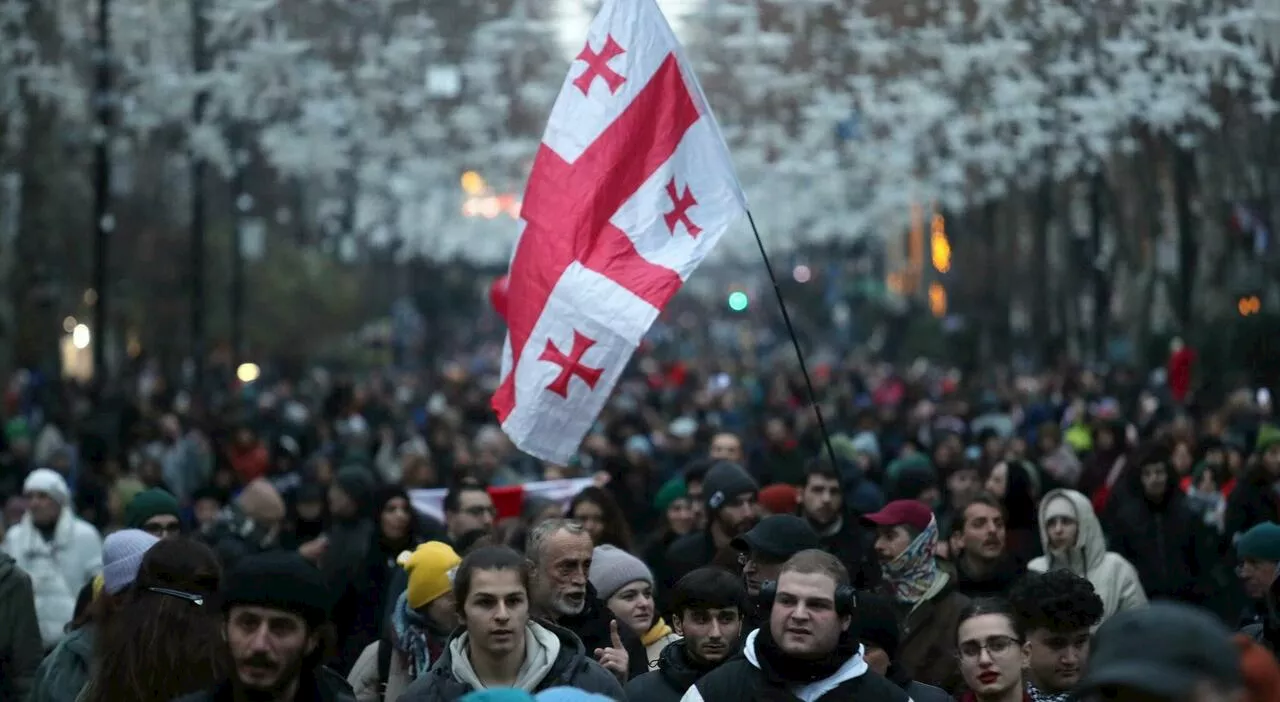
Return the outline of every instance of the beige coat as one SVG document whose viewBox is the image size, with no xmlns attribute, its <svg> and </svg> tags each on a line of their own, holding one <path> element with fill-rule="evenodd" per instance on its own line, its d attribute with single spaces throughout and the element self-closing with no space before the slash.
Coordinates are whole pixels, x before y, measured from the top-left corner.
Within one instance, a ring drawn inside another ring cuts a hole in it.
<svg viewBox="0 0 1280 702">
<path fill-rule="evenodd" d="M 1043 549 L 1046 555 L 1035 558 L 1027 565 L 1030 571 L 1045 572 L 1051 569 L 1067 569 L 1086 578 L 1092 583 L 1104 606 L 1103 616 L 1099 624 L 1118 612 L 1147 605 L 1147 597 L 1136 570 L 1125 558 L 1108 550 L 1102 528 L 1089 500 L 1076 490 L 1056 489 L 1046 494 L 1041 502 L 1038 520 Z M 1059 495 L 1068 499 L 1075 509 L 1078 527 L 1077 543 L 1064 560 L 1050 554 L 1045 515 L 1045 508 L 1053 498 Z"/>
<path fill-rule="evenodd" d="M 347 679 L 354 691 L 357 702 L 395 702 L 408 687 L 412 681 L 409 677 L 408 662 L 403 653 L 393 647 L 388 681 L 384 693 L 381 689 L 381 682 L 378 678 L 378 642 L 374 642 L 365 648 L 353 666 Z"/>
</svg>

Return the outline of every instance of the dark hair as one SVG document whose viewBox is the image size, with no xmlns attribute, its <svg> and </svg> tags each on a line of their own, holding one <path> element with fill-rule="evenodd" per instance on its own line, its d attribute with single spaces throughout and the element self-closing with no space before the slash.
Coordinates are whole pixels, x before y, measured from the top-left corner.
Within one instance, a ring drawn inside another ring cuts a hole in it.
<svg viewBox="0 0 1280 702">
<path fill-rule="evenodd" d="M 683 618 L 688 610 L 700 611 L 736 607 L 741 616 L 749 613 L 749 601 L 742 579 L 719 567 L 707 566 L 693 570 L 678 580 L 672 591 L 670 602 L 670 611 L 674 617 Z"/>
<path fill-rule="evenodd" d="M 1089 628 L 1101 620 L 1103 613 L 1103 603 L 1090 581 L 1067 570 L 1055 570 L 1045 573 L 1029 573 L 1015 583 L 1009 594 L 1009 600 L 1016 616 L 1015 628 L 1024 635 L 1042 629 L 1057 633 L 1067 633 Z"/>
<path fill-rule="evenodd" d="M 487 486 L 473 482 L 459 482 L 450 487 L 446 494 L 443 506 L 445 513 L 456 513 L 460 505 L 462 493 L 469 491 L 479 491 L 487 493 Z"/>
<path fill-rule="evenodd" d="M 470 591 L 473 573 L 478 570 L 512 570 L 517 572 L 527 593 L 530 588 L 530 577 L 526 559 L 513 549 L 506 546 L 485 546 L 476 549 L 466 555 L 458 566 L 453 581 L 453 592 L 455 596 L 457 612 L 461 614 Z"/>
<path fill-rule="evenodd" d="M 376 491 L 374 501 L 375 543 L 386 539 L 382 531 L 380 516 L 390 502 L 395 499 L 403 499 L 407 506 L 409 514 L 409 523 L 407 532 L 400 545 L 404 548 L 410 548 L 417 543 L 417 535 L 422 531 L 421 524 L 422 520 L 414 506 L 410 497 L 406 490 L 397 485 L 382 486 Z"/>
<path fill-rule="evenodd" d="M 953 523 L 952 529 L 952 533 L 959 533 L 963 531 L 967 523 L 967 509 L 975 504 L 984 505 L 996 510 L 1000 513 L 1001 517 L 1007 519 L 1007 513 L 1005 507 L 998 498 L 991 494 L 986 492 L 981 492 L 966 501 L 955 513 L 957 517 Z"/>
<path fill-rule="evenodd" d="M 683 472 L 684 478 L 686 485 L 693 483 L 703 483 L 707 474 L 714 462 L 708 458 L 700 458 L 689 463 L 685 468 Z"/>
<path fill-rule="evenodd" d="M 805 574 L 823 574 L 832 578 L 835 582 L 836 587 L 847 586 L 852 583 L 847 569 L 836 556 L 818 549 L 807 549 L 797 553 L 787 560 L 781 568 L 779 575 L 789 572 Z"/>
<path fill-rule="evenodd" d="M 496 545 L 498 542 L 495 540 L 493 531 L 485 528 L 476 528 L 463 533 L 456 539 L 455 548 L 455 552 L 464 556 L 468 553 L 479 548 Z"/>
<path fill-rule="evenodd" d="M 802 488 L 807 486 L 811 478 L 815 476 L 836 481 L 838 485 L 841 483 L 841 476 L 836 467 L 832 464 L 828 458 L 822 457 L 818 457 L 808 461 L 804 470 L 804 479 L 802 484 Z"/>
<path fill-rule="evenodd" d="M 615 498 L 605 489 L 595 486 L 588 486 L 575 495 L 565 513 L 566 518 L 575 518 L 574 512 L 579 504 L 592 503 L 601 509 L 604 526 L 604 531 L 599 543 L 595 543 L 594 546 L 611 545 L 628 552 L 633 550 L 632 534 L 625 515 Z"/>
<path fill-rule="evenodd" d="M 95 645 L 96 669 L 87 687 L 88 702 L 110 702 L 126 699 L 142 702 L 164 702 L 217 684 L 231 669 L 222 633 L 223 619 L 220 609 L 210 601 L 217 594 L 222 573 L 216 554 L 207 546 L 191 539 L 162 540 L 147 551 L 140 565 L 136 582 L 125 594 L 118 611 L 105 625 L 99 625 Z"/>
<path fill-rule="evenodd" d="M 91 621 L 91 610 L 94 600 L 94 581 L 90 580 L 80 589 L 75 603 L 72 618 L 65 627 L 65 631 L 69 632 L 80 628 Z"/>
<path fill-rule="evenodd" d="M 1003 616 L 1007 618 L 1017 637 L 1021 640 L 1025 635 L 1025 631 L 1020 627 L 1020 623 L 1012 605 L 1008 601 L 1001 598 L 979 598 L 972 601 L 962 609 L 957 620 L 957 631 L 956 636 L 958 641 L 958 629 L 959 625 L 971 618 L 991 614 Z"/>
</svg>

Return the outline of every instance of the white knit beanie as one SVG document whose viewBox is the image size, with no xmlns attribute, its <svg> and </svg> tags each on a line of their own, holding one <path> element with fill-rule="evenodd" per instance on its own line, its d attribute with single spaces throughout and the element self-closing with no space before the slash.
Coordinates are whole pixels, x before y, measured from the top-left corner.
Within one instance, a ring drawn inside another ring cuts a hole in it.
<svg viewBox="0 0 1280 702">
<path fill-rule="evenodd" d="M 110 594 L 117 594 L 133 584 L 136 579 L 140 566 L 147 551 L 159 541 L 157 537 L 138 529 L 125 529 L 108 535 L 104 542 L 103 549 L 104 568 L 103 573 L 105 591 Z"/>
<path fill-rule="evenodd" d="M 596 590 L 598 598 L 606 601 L 629 583 L 643 581 L 653 585 L 654 578 L 650 569 L 643 561 L 622 549 L 609 545 L 602 545 L 594 549 L 589 575 L 589 580 Z"/>
<path fill-rule="evenodd" d="M 60 474 L 48 468 L 40 468 L 32 471 L 23 482 L 23 494 L 34 492 L 46 493 L 62 506 L 66 506 L 70 500 L 69 489 L 66 482 Z"/>
</svg>

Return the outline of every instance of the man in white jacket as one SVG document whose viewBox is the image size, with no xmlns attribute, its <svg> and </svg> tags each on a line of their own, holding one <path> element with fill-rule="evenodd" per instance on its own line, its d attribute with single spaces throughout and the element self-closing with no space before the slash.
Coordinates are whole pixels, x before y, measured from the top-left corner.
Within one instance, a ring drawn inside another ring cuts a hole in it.
<svg viewBox="0 0 1280 702">
<path fill-rule="evenodd" d="M 23 519 L 4 536 L 3 549 L 32 580 L 37 617 L 44 647 L 49 650 L 58 642 L 73 614 L 77 595 L 102 569 L 102 538 L 94 527 L 75 516 L 69 504 L 70 494 L 66 483 L 58 473 L 48 469 L 38 469 L 28 474 L 22 489 L 29 505 Z"/>
</svg>

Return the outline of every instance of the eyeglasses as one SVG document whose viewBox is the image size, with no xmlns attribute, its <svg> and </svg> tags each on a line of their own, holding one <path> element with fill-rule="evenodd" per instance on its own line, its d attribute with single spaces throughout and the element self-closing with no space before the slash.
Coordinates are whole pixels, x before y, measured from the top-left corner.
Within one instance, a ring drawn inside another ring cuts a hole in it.
<svg viewBox="0 0 1280 702">
<path fill-rule="evenodd" d="M 959 654 L 962 659 L 977 660 L 985 649 L 992 657 L 999 656 L 1007 653 L 1021 642 L 1016 638 L 1004 636 L 996 636 L 988 639 L 984 642 L 974 641 L 964 641 L 959 646 Z"/>
<path fill-rule="evenodd" d="M 147 587 L 149 591 L 185 600 L 197 606 L 203 606 L 205 599 L 203 596 L 173 589 L 157 587 Z"/>
<path fill-rule="evenodd" d="M 181 533 L 181 524 L 177 522 L 171 523 L 149 523 L 144 525 L 143 528 L 146 532 L 154 536 L 160 537 L 171 534 L 176 535 Z"/>
</svg>

